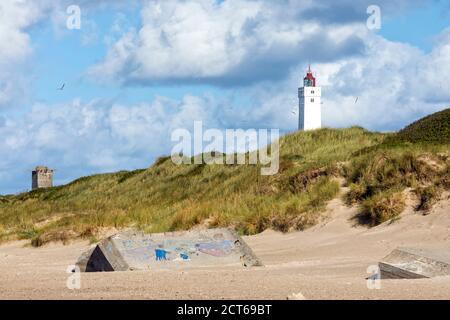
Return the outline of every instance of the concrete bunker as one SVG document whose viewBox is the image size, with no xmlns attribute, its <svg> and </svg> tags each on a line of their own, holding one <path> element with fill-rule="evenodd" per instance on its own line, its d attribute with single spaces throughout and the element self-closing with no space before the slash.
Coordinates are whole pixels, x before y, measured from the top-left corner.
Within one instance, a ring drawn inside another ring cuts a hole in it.
<svg viewBox="0 0 450 320">
<path fill-rule="evenodd" d="M 239 265 L 247 267 L 256 266 L 262 266 L 261 262 L 241 237 L 234 231 L 230 229 L 211 229 L 207 230 L 201 230 L 151 234 L 135 231 L 122 232 L 103 240 L 93 248 L 82 254 L 76 264 L 82 272 L 103 272 L 120 271 L 166 269 L 185 267 L 197 267 L 216 266 Z"/>
</svg>

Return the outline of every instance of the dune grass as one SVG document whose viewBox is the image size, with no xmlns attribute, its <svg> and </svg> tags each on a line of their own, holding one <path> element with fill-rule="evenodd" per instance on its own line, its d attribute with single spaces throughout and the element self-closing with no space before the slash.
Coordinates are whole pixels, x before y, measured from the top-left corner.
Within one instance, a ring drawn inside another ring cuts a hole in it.
<svg viewBox="0 0 450 320">
<path fill-rule="evenodd" d="M 437 112 L 419 120 L 411 124 L 400 131 L 392 139 L 392 141 L 405 141 L 417 143 L 417 142 L 438 143 L 450 143 L 450 108 Z"/>
<path fill-rule="evenodd" d="M 327 201 L 335 197 L 339 190 L 338 184 L 333 178 L 338 170 L 339 163 L 348 161 L 357 150 L 379 144 L 384 138 L 383 134 L 369 132 L 361 128 L 352 128 L 339 130 L 325 129 L 287 135 L 280 140 L 280 172 L 272 176 L 261 176 L 259 165 L 174 165 L 168 157 L 159 158 L 149 169 L 98 175 L 81 178 L 67 185 L 0 198 L 0 230 L 2 239 L 21 238 L 33 239 L 39 244 L 56 239 L 70 238 L 76 236 L 92 237 L 96 230 L 113 227 L 117 228 L 134 227 L 151 232 L 156 232 L 188 229 L 198 224 L 206 223 L 210 226 L 232 226 L 244 234 L 258 233 L 269 227 L 284 231 L 291 229 L 303 229 L 314 224 Z"/>
<path fill-rule="evenodd" d="M 397 199 L 396 193 L 408 186 L 420 185 L 424 182 L 434 184 L 445 175 L 444 170 L 430 170 L 426 162 L 419 160 L 421 154 L 426 154 L 440 165 L 448 164 L 448 158 L 438 158 L 437 153 L 448 151 L 448 145 L 420 145 L 404 143 L 384 144 L 385 140 L 392 135 L 366 131 L 358 127 L 344 129 L 323 129 L 307 132 L 298 132 L 284 136 L 280 141 L 280 171 L 274 176 L 261 176 L 259 165 L 174 165 L 169 157 L 161 157 L 148 169 L 97 175 L 80 178 L 67 185 L 10 196 L 0 196 L 0 241 L 14 239 L 30 239 L 34 245 L 41 245 L 53 240 L 66 241 L 77 236 L 95 241 L 97 233 L 104 228 L 120 228 L 132 227 L 151 232 L 183 230 L 202 224 L 212 227 L 232 226 L 242 234 L 254 234 L 270 228 L 282 231 L 303 230 L 317 223 L 327 202 L 337 196 L 340 189 L 335 177 L 344 176 L 351 188 L 346 201 L 361 205 L 362 211 L 377 224 L 389 218 L 402 208 L 391 203 Z"/>
<path fill-rule="evenodd" d="M 405 207 L 405 203 L 404 194 L 400 191 L 396 191 L 391 189 L 383 192 L 379 192 L 372 196 L 364 200 L 361 205 L 361 211 L 358 217 L 361 223 L 367 223 L 371 225 L 371 226 L 375 226 L 387 221 L 397 218 L 401 214 Z"/>
<path fill-rule="evenodd" d="M 428 211 L 438 199 L 443 190 L 450 189 L 446 182 L 449 178 L 450 158 L 450 146 L 446 144 L 424 144 L 398 143 L 396 144 L 381 144 L 367 151 L 354 159 L 344 166 L 343 173 L 349 185 L 349 191 L 345 197 L 347 204 L 361 204 L 360 221 L 374 226 L 395 218 L 403 211 L 405 204 L 403 192 L 406 188 L 410 188 L 420 197 L 420 203 L 416 210 L 421 211 Z"/>
</svg>

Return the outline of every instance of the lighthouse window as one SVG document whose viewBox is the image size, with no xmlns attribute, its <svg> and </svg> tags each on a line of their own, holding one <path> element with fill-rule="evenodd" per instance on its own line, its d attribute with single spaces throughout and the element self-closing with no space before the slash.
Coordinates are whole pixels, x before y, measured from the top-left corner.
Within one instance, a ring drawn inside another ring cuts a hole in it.
<svg viewBox="0 0 450 320">
<path fill-rule="evenodd" d="M 312 90 L 311 93 L 314 94 L 314 90 Z"/>
<path fill-rule="evenodd" d="M 314 98 L 311 98 L 311 102 L 314 102 Z"/>
</svg>

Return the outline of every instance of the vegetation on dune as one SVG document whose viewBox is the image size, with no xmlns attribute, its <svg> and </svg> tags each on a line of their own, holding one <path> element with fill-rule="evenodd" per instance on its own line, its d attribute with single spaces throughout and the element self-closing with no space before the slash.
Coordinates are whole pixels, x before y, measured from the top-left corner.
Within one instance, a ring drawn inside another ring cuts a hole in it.
<svg viewBox="0 0 450 320">
<path fill-rule="evenodd" d="M 415 188 L 415 192 L 419 198 L 419 203 L 417 207 L 417 210 L 421 211 L 428 212 L 437 201 L 439 197 L 442 190 L 436 186 L 434 185 L 430 185 L 432 186 L 420 187 L 416 189 Z"/>
<path fill-rule="evenodd" d="M 362 223 L 367 223 L 371 225 L 371 226 L 375 226 L 384 222 L 397 218 L 404 209 L 405 207 L 405 201 L 404 196 L 402 192 L 397 192 L 393 190 L 389 190 L 386 192 L 382 192 L 378 193 L 373 196 L 368 198 L 362 202 L 361 211 L 358 217 Z"/>
<path fill-rule="evenodd" d="M 388 136 L 381 144 L 362 150 L 360 154 L 344 167 L 344 174 L 349 184 L 350 189 L 346 196 L 346 202 L 350 204 L 361 203 L 360 220 L 372 225 L 376 225 L 397 217 L 403 211 L 405 199 L 401 192 L 410 187 L 419 199 L 419 204 L 416 209 L 427 213 L 439 199 L 443 191 L 450 189 L 450 160 L 449 156 L 450 146 L 449 130 L 450 126 L 450 108 L 415 122 L 399 132 Z"/>
<path fill-rule="evenodd" d="M 167 157 L 160 157 L 149 169 L 90 176 L 76 180 L 68 185 L 34 191 L 13 196 L 0 196 L 0 240 L 15 239 L 29 239 L 37 246 L 54 240 L 65 241 L 75 237 L 81 237 L 95 241 L 97 233 L 104 228 L 117 228 L 134 227 L 150 232 L 182 230 L 201 224 L 211 227 L 231 226 L 244 234 L 253 234 L 271 228 L 282 231 L 303 230 L 317 223 L 327 202 L 337 196 L 339 187 L 336 177 L 345 177 L 350 190 L 345 197 L 347 203 L 360 205 L 360 220 L 372 226 L 397 217 L 405 205 L 404 189 L 411 188 L 417 193 L 420 200 L 419 210 L 428 210 L 439 197 L 442 191 L 450 188 L 449 143 L 410 143 L 396 138 L 397 134 L 385 134 L 370 132 L 358 127 L 346 129 L 324 129 L 307 132 L 296 132 L 280 139 L 280 168 L 278 174 L 271 176 L 261 176 L 259 165 L 176 165 Z"/>
<path fill-rule="evenodd" d="M 34 239 L 34 244 L 40 244 L 56 239 L 63 240 L 76 236 L 93 237 L 98 229 L 113 227 L 117 228 L 134 227 L 151 232 L 186 229 L 204 223 L 212 227 L 233 226 L 243 234 L 254 234 L 269 228 L 285 231 L 292 229 L 304 229 L 314 224 L 320 217 L 320 212 L 328 202 L 338 194 L 339 187 L 334 177 L 339 172 L 339 164 L 349 160 L 354 152 L 380 143 L 385 138 L 383 134 L 369 132 L 359 127 L 339 130 L 325 129 L 316 131 L 290 134 L 280 140 L 280 169 L 278 174 L 271 176 L 261 176 L 259 165 L 185 165 L 177 166 L 167 157 L 158 159 L 153 166 L 146 170 L 96 175 L 79 179 L 65 186 L 43 189 L 8 197 L 0 203 L 0 229 L 3 239 L 16 237 Z"/>
<path fill-rule="evenodd" d="M 446 143 L 450 143 L 450 108 L 432 114 L 413 123 L 406 127 L 393 137 L 393 141 L 407 141 L 416 143 L 417 142 Z"/>
</svg>

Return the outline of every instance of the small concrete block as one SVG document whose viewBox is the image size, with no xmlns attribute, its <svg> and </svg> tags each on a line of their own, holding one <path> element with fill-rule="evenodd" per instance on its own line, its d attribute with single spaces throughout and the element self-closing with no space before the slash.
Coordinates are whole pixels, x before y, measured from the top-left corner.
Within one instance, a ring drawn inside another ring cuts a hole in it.
<svg viewBox="0 0 450 320">
<path fill-rule="evenodd" d="M 379 264 L 382 279 L 408 279 L 427 278 L 450 275 L 450 250 L 435 250 L 411 248 L 397 248 L 382 260 Z"/>
</svg>

